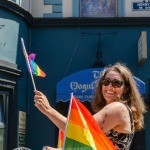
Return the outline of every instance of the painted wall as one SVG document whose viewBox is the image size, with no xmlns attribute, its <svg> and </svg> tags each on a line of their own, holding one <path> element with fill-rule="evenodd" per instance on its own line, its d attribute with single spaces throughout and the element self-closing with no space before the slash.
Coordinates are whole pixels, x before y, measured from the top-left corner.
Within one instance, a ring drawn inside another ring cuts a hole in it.
<svg viewBox="0 0 150 150">
<path fill-rule="evenodd" d="M 62 27 L 40 28 L 33 28 L 31 33 L 32 45 L 32 50 L 36 52 L 38 61 L 41 66 L 47 74 L 46 78 L 42 79 L 36 78 L 37 88 L 45 93 L 48 97 L 52 106 L 56 105 L 55 101 L 55 97 L 56 83 L 62 79 L 66 76 L 78 71 L 91 68 L 96 60 L 96 54 L 98 46 L 98 35 L 82 34 L 80 32 L 89 33 L 100 33 L 104 34 L 101 38 L 102 60 L 105 65 L 111 64 L 119 61 L 124 63 L 131 69 L 135 76 L 136 76 L 145 82 L 148 89 L 148 78 L 150 73 L 149 66 L 150 62 L 149 45 L 149 35 L 147 40 L 148 42 L 148 58 L 143 66 L 141 67 L 138 66 L 138 49 L 137 45 L 141 30 L 147 31 L 148 36 L 150 33 L 150 28 L 142 28 L 137 26 L 135 27 L 77 27 L 79 28 L 74 27 L 60 28 Z M 55 145 L 52 140 L 54 137 L 55 132 L 54 131 L 55 128 L 52 123 L 47 121 L 47 120 L 43 115 L 36 111 L 32 105 L 32 100 L 30 105 L 35 112 L 31 113 L 29 122 L 32 122 L 32 131 L 30 131 L 31 135 L 29 136 L 34 137 L 35 132 L 38 132 L 40 135 L 35 142 L 30 145 L 33 147 L 40 147 L 48 142 L 48 144 L 52 146 Z M 149 120 L 147 118 L 146 126 L 149 126 L 150 124 Z M 43 140 L 46 135 L 48 137 Z M 42 127 L 42 132 L 39 131 Z M 149 132 L 148 128 L 145 129 Z M 34 125 L 37 128 L 33 128 Z M 44 122 L 40 124 L 39 122 Z"/>
<path fill-rule="evenodd" d="M 3 52 L 3 55 L 0 55 L 0 59 L 11 62 L 12 63 L 16 63 L 17 53 L 16 54 L 17 48 L 18 38 L 19 28 L 19 24 L 20 23 L 16 22 L 16 18 L 15 20 L 8 19 L 12 17 L 10 16 L 12 15 L 8 14 L 7 18 L 4 18 L 2 17 L 6 15 L 4 11 L 1 11 L 0 26 L 0 40 L 1 38 L 0 44 L 1 42 L 0 46 L 0 50 L 2 54 Z M 4 36 L 7 34 L 9 33 L 9 36 L 7 37 Z M 12 40 L 13 39 L 15 40 Z"/>
<path fill-rule="evenodd" d="M 27 77 L 28 75 L 26 70 L 26 66 L 24 58 L 21 47 L 21 43 L 20 38 L 23 37 L 27 43 L 26 43 L 28 47 L 29 30 L 28 26 L 24 21 L 24 20 L 20 18 L 15 14 L 11 13 L 8 11 L 1 9 L 0 10 L 0 27 L 1 25 L 3 26 L 0 30 L 0 50 L 1 56 L 0 54 L 0 59 L 11 63 L 17 65 L 19 70 L 20 69 L 23 73 L 23 78 L 22 76 L 19 80 L 19 94 L 18 92 L 19 100 L 19 106 L 21 110 L 25 111 L 26 109 L 26 95 L 25 97 L 27 90 Z"/>
<path fill-rule="evenodd" d="M 46 13 L 52 13 L 52 5 L 44 5 L 44 0 L 34 0 L 30 1 L 30 3 L 31 7 L 30 5 L 30 11 L 33 16 L 36 17 L 43 17 L 43 14 Z"/>
<path fill-rule="evenodd" d="M 24 9 L 28 11 L 35 17 L 43 17 L 44 15 L 44 13 L 49 14 L 51 14 L 46 16 L 47 17 L 57 17 L 54 15 L 52 15 L 53 10 L 53 6 L 52 2 L 54 2 L 55 1 L 43 0 L 20 0 L 15 2 L 20 4 Z M 133 10 L 133 8 L 132 4 L 135 3 L 139 3 L 139 2 L 143 3 L 145 2 L 143 0 L 117 0 L 117 12 L 118 12 L 117 16 L 120 17 L 149 17 L 150 15 L 150 3 L 146 0 L 145 1 L 146 2 L 147 2 L 149 9 L 147 10 Z M 62 17 L 79 17 L 80 15 L 80 0 L 62 0 Z"/>
<path fill-rule="evenodd" d="M 44 17 L 44 13 L 46 13 L 51 14 L 53 11 L 53 4 L 49 3 L 50 4 L 45 4 L 45 0 L 21 0 L 19 3 L 21 7 L 22 7 L 26 10 L 30 12 L 33 16 L 34 17 Z M 62 17 L 72 17 L 72 0 L 62 0 L 62 6 L 61 4 L 63 15 Z M 48 0 L 47 2 L 49 2 Z"/>
</svg>

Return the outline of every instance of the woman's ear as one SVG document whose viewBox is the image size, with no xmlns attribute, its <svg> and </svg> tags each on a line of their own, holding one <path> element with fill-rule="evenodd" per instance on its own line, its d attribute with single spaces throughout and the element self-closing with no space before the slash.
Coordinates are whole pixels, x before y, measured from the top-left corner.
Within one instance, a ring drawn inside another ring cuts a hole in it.
<svg viewBox="0 0 150 150">
<path fill-rule="evenodd" d="M 124 92 L 124 94 L 128 93 L 129 89 L 129 87 L 127 86 L 125 86 L 123 94 Z"/>
</svg>

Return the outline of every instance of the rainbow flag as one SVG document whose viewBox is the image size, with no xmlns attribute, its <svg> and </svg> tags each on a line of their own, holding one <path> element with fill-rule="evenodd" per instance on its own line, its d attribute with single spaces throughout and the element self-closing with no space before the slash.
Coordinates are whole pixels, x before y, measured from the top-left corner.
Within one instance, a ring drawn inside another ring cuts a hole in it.
<svg viewBox="0 0 150 150">
<path fill-rule="evenodd" d="M 37 76 L 43 77 L 47 76 L 46 75 L 39 67 L 34 61 L 36 54 L 32 53 L 33 54 L 29 54 L 28 58 L 31 68 L 33 74 Z"/>
<path fill-rule="evenodd" d="M 32 72 L 34 75 L 41 77 L 45 77 L 46 75 L 39 67 L 34 61 L 36 55 L 32 53 L 33 54 L 28 55 L 26 51 L 26 48 L 25 47 L 23 38 L 21 38 L 22 48 L 24 56 L 25 56 L 27 67 L 30 73 Z"/>
<path fill-rule="evenodd" d="M 65 131 L 65 137 L 64 141 L 63 150 L 105 150 L 116 150 L 115 146 L 113 144 L 103 132 L 99 127 L 97 123 L 91 114 L 83 104 L 77 99 L 73 96 L 72 96 L 69 109 L 67 125 Z"/>
<path fill-rule="evenodd" d="M 59 130 L 58 141 L 57 148 L 62 148 L 63 146 L 64 137 L 64 133 L 60 128 Z"/>
</svg>

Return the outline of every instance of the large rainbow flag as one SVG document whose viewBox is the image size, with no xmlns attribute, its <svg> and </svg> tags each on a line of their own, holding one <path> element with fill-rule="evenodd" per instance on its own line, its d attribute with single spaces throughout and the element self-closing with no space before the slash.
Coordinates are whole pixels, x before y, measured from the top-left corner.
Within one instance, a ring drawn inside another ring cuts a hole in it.
<svg viewBox="0 0 150 150">
<path fill-rule="evenodd" d="M 112 143 L 99 127 L 97 123 L 91 114 L 85 106 L 77 99 L 73 96 L 71 96 L 70 106 L 68 116 L 67 127 L 66 125 L 65 134 L 63 148 L 63 150 L 116 150 L 115 146 Z"/>
<path fill-rule="evenodd" d="M 64 133 L 60 128 L 59 130 L 58 139 L 57 148 L 62 148 L 63 146 L 64 137 Z"/>
</svg>

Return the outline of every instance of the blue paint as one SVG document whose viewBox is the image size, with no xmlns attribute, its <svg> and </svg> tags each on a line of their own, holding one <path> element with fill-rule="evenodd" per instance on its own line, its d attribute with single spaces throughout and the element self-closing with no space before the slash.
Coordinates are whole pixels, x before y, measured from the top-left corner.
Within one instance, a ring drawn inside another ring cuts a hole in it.
<svg viewBox="0 0 150 150">
<path fill-rule="evenodd" d="M 44 0 L 44 5 L 51 5 L 62 4 L 62 0 Z"/>
<path fill-rule="evenodd" d="M 53 5 L 52 8 L 52 12 L 55 13 L 62 13 L 62 5 Z M 62 16 L 62 15 L 61 14 L 61 16 Z"/>
</svg>

